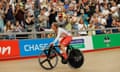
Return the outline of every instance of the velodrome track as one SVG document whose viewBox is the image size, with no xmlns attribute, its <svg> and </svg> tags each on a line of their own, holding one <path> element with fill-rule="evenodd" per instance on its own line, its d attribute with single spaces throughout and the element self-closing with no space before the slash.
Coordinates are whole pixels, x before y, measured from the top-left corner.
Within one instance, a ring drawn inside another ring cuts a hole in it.
<svg viewBox="0 0 120 72">
<path fill-rule="evenodd" d="M 107 50 L 103 51 L 89 52 L 84 53 L 85 59 L 85 61 L 82 67 L 78 69 L 74 69 L 72 68 L 68 65 L 61 64 L 60 59 L 58 64 L 57 67 L 52 70 L 45 70 L 41 68 L 38 62 L 38 59 L 37 58 L 27 59 L 16 60 L 4 61 L 0 61 L 0 72 L 120 72 L 120 48 L 115 49 Z"/>
</svg>

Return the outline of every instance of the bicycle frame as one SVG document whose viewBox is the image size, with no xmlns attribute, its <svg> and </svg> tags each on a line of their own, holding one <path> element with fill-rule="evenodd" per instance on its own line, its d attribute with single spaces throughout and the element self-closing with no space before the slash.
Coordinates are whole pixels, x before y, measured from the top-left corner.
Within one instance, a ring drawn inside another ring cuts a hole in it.
<svg viewBox="0 0 120 72">
<path fill-rule="evenodd" d="M 63 57 L 60 52 L 60 51 L 57 50 L 57 48 L 61 47 L 59 46 L 52 46 L 54 47 L 50 47 L 48 51 L 48 57 L 49 57 L 51 50 L 55 50 L 55 51 L 58 55 L 58 57 L 59 55 L 62 59 Z"/>
<path fill-rule="evenodd" d="M 55 48 L 59 48 L 61 46 L 52 46 L 54 47 L 50 47 L 48 53 L 48 57 L 49 57 L 51 50 L 55 50 L 55 51 L 58 55 L 59 56 L 62 58 L 64 58 L 60 52 L 61 51 L 59 51 Z M 66 51 L 68 55 L 70 53 L 68 51 L 74 48 L 70 45 L 68 45 Z"/>
</svg>

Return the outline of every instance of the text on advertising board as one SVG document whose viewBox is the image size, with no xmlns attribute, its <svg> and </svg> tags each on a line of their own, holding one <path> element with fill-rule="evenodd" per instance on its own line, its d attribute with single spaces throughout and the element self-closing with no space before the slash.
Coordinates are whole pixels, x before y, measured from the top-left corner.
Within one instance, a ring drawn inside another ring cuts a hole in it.
<svg viewBox="0 0 120 72">
<path fill-rule="evenodd" d="M 0 43 L 0 59 L 5 58 L 9 58 L 15 56 L 13 57 L 17 56 L 21 56 L 20 55 L 19 49 L 18 40 L 1 40 Z"/>
</svg>

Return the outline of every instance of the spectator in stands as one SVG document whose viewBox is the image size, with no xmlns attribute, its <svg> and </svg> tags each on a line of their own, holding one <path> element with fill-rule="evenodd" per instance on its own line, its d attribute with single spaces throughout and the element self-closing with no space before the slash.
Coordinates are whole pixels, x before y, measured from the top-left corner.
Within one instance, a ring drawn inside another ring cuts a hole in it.
<svg viewBox="0 0 120 72">
<path fill-rule="evenodd" d="M 77 8 L 76 6 L 77 10 L 77 16 L 80 16 L 81 12 L 80 14 L 81 9 L 84 9 L 84 3 L 80 0 L 79 1 L 77 4 Z"/>
<path fill-rule="evenodd" d="M 4 27 L 4 32 L 13 32 L 14 30 L 14 25 L 10 22 L 12 21 L 7 21 Z"/>
<path fill-rule="evenodd" d="M 100 26 L 103 30 L 107 24 L 107 19 L 106 21 L 105 14 L 104 16 L 101 12 L 98 17 L 98 21 L 101 25 Z"/>
<path fill-rule="evenodd" d="M 108 4 L 105 4 L 102 10 L 101 10 L 103 15 L 106 16 L 108 16 L 110 12 L 108 8 Z"/>
<path fill-rule="evenodd" d="M 20 8 L 23 8 L 24 6 L 24 1 L 22 0 L 17 0 L 17 2 L 16 3 L 20 5 Z"/>
<path fill-rule="evenodd" d="M 107 23 L 106 28 L 110 27 L 111 29 L 112 25 L 112 20 L 113 22 L 112 14 L 109 14 L 107 17 Z"/>
<path fill-rule="evenodd" d="M 25 7 L 26 11 L 30 12 L 30 14 L 34 16 L 34 2 L 31 0 L 27 0 L 26 4 L 25 2 Z"/>
<path fill-rule="evenodd" d="M 95 12 L 96 6 L 95 0 L 90 0 L 89 5 L 90 11 L 91 9 L 91 11 L 92 16 Z"/>
<path fill-rule="evenodd" d="M 73 16 L 68 15 L 70 19 L 72 26 L 72 30 L 78 30 L 77 21 L 78 23 L 79 17 Z"/>
<path fill-rule="evenodd" d="M 105 28 L 112 28 L 112 22 L 113 20 L 111 12 L 110 15 L 109 13 L 106 19 L 107 24 L 106 24 Z M 112 29 L 108 30 L 105 31 L 108 33 L 112 33 Z"/>
<path fill-rule="evenodd" d="M 85 23 L 87 27 L 89 23 L 89 21 L 88 23 L 89 18 L 87 14 L 85 14 L 83 9 L 81 9 L 81 12 L 80 19 L 81 17 L 84 22 L 84 25 Z"/>
<path fill-rule="evenodd" d="M 56 19 L 57 13 L 53 7 L 50 12 L 49 19 L 49 27 L 51 27 L 51 24 L 54 22 L 56 22 Z"/>
<path fill-rule="evenodd" d="M 69 7 L 69 1 L 67 0 L 65 0 L 64 5 L 65 10 L 67 11 Z"/>
<path fill-rule="evenodd" d="M 41 9 L 45 7 L 47 8 L 48 6 L 48 0 L 39 0 L 40 2 L 40 7 Z"/>
<path fill-rule="evenodd" d="M 112 15 L 114 18 L 118 17 L 118 8 L 116 4 L 116 2 L 112 1 L 112 7 L 110 9 L 112 13 Z"/>
<path fill-rule="evenodd" d="M 118 18 L 120 22 L 120 4 L 118 4 Z"/>
<path fill-rule="evenodd" d="M 40 27 L 45 28 L 47 28 L 49 18 L 47 18 L 49 17 L 45 15 L 45 10 L 43 8 L 40 12 L 40 14 L 38 16 Z"/>
<path fill-rule="evenodd" d="M 104 29 L 106 28 L 119 27 L 120 25 L 120 0 L 1 0 L 0 3 L 0 30 L 5 32 L 4 27 L 5 26 L 6 28 L 6 24 L 9 23 L 9 20 L 12 24 L 12 26 L 15 25 L 16 32 L 17 31 L 19 31 L 19 26 L 21 31 L 21 27 L 29 30 L 26 31 L 30 32 L 34 29 L 36 28 L 37 31 L 44 31 L 44 28 L 49 28 L 53 22 L 57 22 L 61 27 L 65 28 L 69 31 L 76 30 L 82 30 L 77 26 L 79 25 L 80 27 L 85 24 L 86 28 L 84 29 L 103 29 L 101 30 L 97 30 L 96 33 L 97 34 L 102 34 L 106 32 L 112 33 L 112 30 L 114 34 L 114 32 L 118 32 L 119 30 L 117 29 L 105 31 Z M 88 31 L 88 35 L 92 35 L 95 34 L 95 31 Z M 39 24 L 35 27 L 34 26 L 35 24 Z M 83 21 L 81 21 L 82 18 Z M 15 22 L 17 24 L 14 24 Z M 80 19 L 80 22 L 79 20 Z"/>
<path fill-rule="evenodd" d="M 73 4 L 69 4 L 69 9 L 67 10 L 67 14 L 69 14 L 71 16 L 75 15 L 74 14 L 74 5 Z"/>
<path fill-rule="evenodd" d="M 68 14 L 66 17 L 66 24 L 65 29 L 69 31 L 72 31 L 72 18 L 69 18 Z"/>
<path fill-rule="evenodd" d="M 97 14 L 94 14 L 91 19 L 90 22 L 91 24 L 92 22 L 95 26 L 95 29 L 101 29 L 101 27 L 102 29 L 101 24 L 98 18 Z M 96 30 L 96 34 L 103 34 L 103 31 L 99 30 Z"/>
<path fill-rule="evenodd" d="M 4 31 L 5 33 L 9 33 L 9 34 L 5 36 L 5 39 L 13 39 L 15 36 L 12 34 L 11 33 L 13 33 L 15 30 L 13 24 L 12 25 L 11 21 L 7 21 L 4 27 Z"/>
<path fill-rule="evenodd" d="M 89 5 L 86 5 L 84 11 L 85 9 L 85 14 L 89 16 L 87 17 L 91 17 L 92 15 L 92 13 L 90 9 Z"/>
<path fill-rule="evenodd" d="M 95 35 L 96 34 L 95 30 L 95 26 L 94 23 L 91 23 L 89 24 L 87 29 L 90 30 L 88 32 L 88 36 Z"/>
<path fill-rule="evenodd" d="M 2 7 L 2 2 L 0 2 L 0 32 L 3 32 L 4 24 L 4 16 L 5 18 L 3 7 L 2 9 L 3 5 Z"/>
<path fill-rule="evenodd" d="M 112 27 L 113 27 L 116 28 L 114 27 L 119 27 L 120 24 L 116 21 L 118 20 L 114 18 L 112 22 Z M 112 32 L 112 33 L 116 33 L 119 32 L 119 29 L 113 29 Z"/>
<path fill-rule="evenodd" d="M 86 30 L 87 28 L 86 24 L 83 23 L 85 22 L 81 19 L 80 18 L 79 23 L 77 23 L 78 26 L 78 30 L 81 32 L 78 32 L 80 36 L 86 36 L 87 34 L 87 32 L 82 30 Z"/>
<path fill-rule="evenodd" d="M 27 10 L 28 9 L 32 9 L 32 5 L 30 1 L 28 0 L 27 1 L 25 4 L 25 9 Z"/>
<path fill-rule="evenodd" d="M 66 24 L 66 18 L 65 20 L 63 14 L 60 10 L 57 15 L 56 20 L 58 24 L 58 26 L 63 27 L 64 28 Z"/>
<path fill-rule="evenodd" d="M 117 21 L 117 26 L 120 27 L 120 20 L 118 18 Z M 120 28 L 118 28 L 119 33 L 120 32 Z"/>
<path fill-rule="evenodd" d="M 9 21 L 8 20 L 12 22 L 13 23 L 15 23 L 14 13 L 14 9 L 13 6 L 8 3 L 7 3 L 5 11 L 5 21 Z"/>
<path fill-rule="evenodd" d="M 34 27 L 34 16 L 30 13 L 32 12 L 28 12 L 27 14 L 27 18 L 26 16 L 24 23 L 24 27 L 27 28 L 28 33 L 29 32 L 33 31 Z"/>
<path fill-rule="evenodd" d="M 16 21 L 15 25 L 14 29 L 15 27 L 15 32 L 24 32 L 25 30 L 21 25 L 19 21 Z"/>
<path fill-rule="evenodd" d="M 21 3 L 17 3 L 16 6 L 15 13 L 15 15 L 16 21 L 17 19 L 20 23 L 24 21 L 25 10 L 24 9 L 22 5 L 21 7 Z"/>
</svg>

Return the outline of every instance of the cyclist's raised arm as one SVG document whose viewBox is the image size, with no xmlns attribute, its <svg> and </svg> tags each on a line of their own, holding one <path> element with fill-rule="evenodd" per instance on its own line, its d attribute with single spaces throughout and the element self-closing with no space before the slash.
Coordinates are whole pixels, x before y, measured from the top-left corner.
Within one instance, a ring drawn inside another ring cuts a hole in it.
<svg viewBox="0 0 120 72">
<path fill-rule="evenodd" d="M 61 32 L 58 28 L 58 31 L 57 36 L 53 42 L 54 44 L 59 40 L 61 33 Z"/>
</svg>

